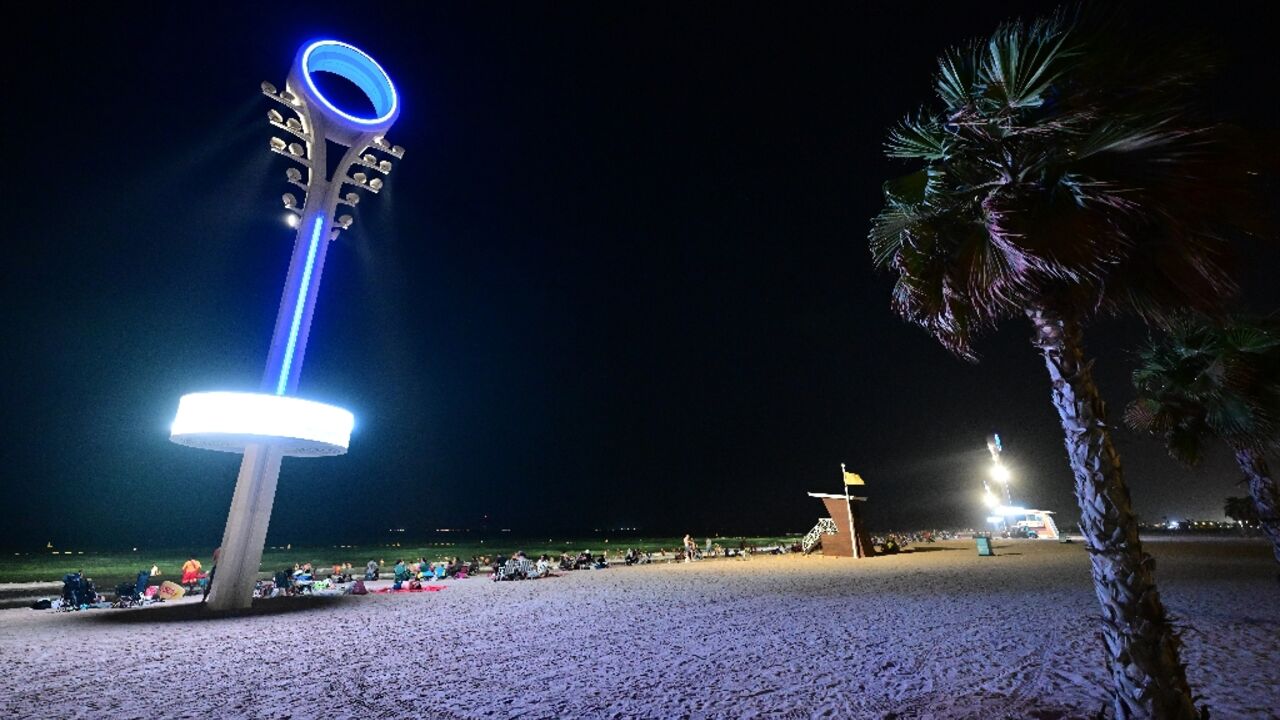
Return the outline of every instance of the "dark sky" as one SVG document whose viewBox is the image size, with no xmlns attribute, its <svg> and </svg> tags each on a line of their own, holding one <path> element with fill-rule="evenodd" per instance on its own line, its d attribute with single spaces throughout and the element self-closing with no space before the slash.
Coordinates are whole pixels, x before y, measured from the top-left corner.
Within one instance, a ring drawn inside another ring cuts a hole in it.
<svg viewBox="0 0 1280 720">
<path fill-rule="evenodd" d="M 409 149 L 381 194 L 360 205 L 356 226 L 331 248 L 299 393 L 350 408 L 358 419 L 350 453 L 338 459 L 285 460 L 270 542 L 354 542 L 390 528 L 509 527 L 537 535 L 636 525 L 651 533 L 805 531 L 822 511 L 806 490 L 838 491 L 840 461 L 867 478 L 873 527 L 965 526 L 982 521 L 978 493 L 988 431 L 1002 432 L 1020 500 L 1075 516 L 1070 477 L 1044 371 L 1023 324 L 1013 323 L 981 344 L 982 364 L 965 364 L 888 311 L 889 276 L 873 273 L 864 238 L 884 180 L 906 170 L 881 156 L 885 128 L 929 98 L 935 57 L 950 43 L 989 31 L 1001 20 L 1048 3 L 839 3 L 754 8 L 743 3 L 374 5 L 381 16 L 348 24 L 350 3 L 304 14 L 302 5 L 83 9 L 13 29 L 5 71 L 6 253 L 0 287 L 3 545 L 217 544 L 240 458 L 171 445 L 166 434 L 180 395 L 205 389 L 257 389 L 293 238 L 279 203 L 287 162 L 268 153 L 262 79 L 282 84 L 296 48 L 319 35 L 350 41 L 372 53 L 399 84 L 404 110 L 389 138 Z M 1224 116 L 1275 126 L 1269 30 L 1260 6 L 1229 16 L 1150 8 L 1220 43 L 1227 67 L 1209 96 Z M 1224 452 L 1193 474 L 1168 461 L 1156 443 L 1116 431 L 1140 514 L 1218 517 L 1224 495 L 1244 493 Z M 1088 336 L 1114 420 L 1130 397 L 1127 380 L 1139 326 L 1103 321 Z M 1280 253 L 1246 247 L 1246 285 L 1255 309 L 1280 306 L 1280 294 L 1261 280 Z"/>
</svg>

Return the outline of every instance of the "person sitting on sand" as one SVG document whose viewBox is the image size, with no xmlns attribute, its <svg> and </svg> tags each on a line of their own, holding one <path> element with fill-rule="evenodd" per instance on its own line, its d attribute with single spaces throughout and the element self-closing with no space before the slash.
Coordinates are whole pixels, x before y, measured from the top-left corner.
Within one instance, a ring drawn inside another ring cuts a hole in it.
<svg viewBox="0 0 1280 720">
<path fill-rule="evenodd" d="M 393 573 L 395 581 L 399 583 L 409 580 L 409 570 L 402 558 L 397 560 L 393 568 Z"/>
<path fill-rule="evenodd" d="M 201 576 L 202 564 L 192 555 L 182 566 L 181 584 L 188 587 L 188 590 L 198 582 Z"/>
<path fill-rule="evenodd" d="M 379 575 L 379 563 L 375 560 L 371 560 L 366 564 L 365 571 L 365 575 L 364 579 L 367 581 L 377 580 Z"/>
</svg>

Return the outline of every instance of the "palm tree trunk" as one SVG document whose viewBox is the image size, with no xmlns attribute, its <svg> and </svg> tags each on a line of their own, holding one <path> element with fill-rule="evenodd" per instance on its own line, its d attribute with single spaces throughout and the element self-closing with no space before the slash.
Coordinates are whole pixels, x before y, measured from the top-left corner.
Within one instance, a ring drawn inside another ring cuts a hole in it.
<svg viewBox="0 0 1280 720">
<path fill-rule="evenodd" d="M 1236 460 L 1249 481 L 1250 493 L 1263 531 L 1273 543 L 1273 553 L 1277 562 L 1280 563 L 1280 493 L 1263 454 L 1254 449 L 1243 448 L 1235 450 Z"/>
<path fill-rule="evenodd" d="M 1061 418 L 1069 461 L 1075 476 L 1076 496 L 1082 513 L 1080 526 L 1090 558 L 1095 591 L 1101 605 L 1102 634 L 1113 687 L 1113 703 L 1117 720 L 1191 718 L 1198 716 L 1179 656 L 1180 641 L 1167 617 L 1153 578 L 1154 560 L 1143 552 L 1120 462 L 1105 422 L 1105 407 L 1091 374 L 1092 362 L 1084 359 L 1081 327 L 1075 319 L 1040 307 L 1027 313 L 1036 330 L 1032 342 L 1042 351 L 1052 384 L 1052 400 Z"/>
</svg>

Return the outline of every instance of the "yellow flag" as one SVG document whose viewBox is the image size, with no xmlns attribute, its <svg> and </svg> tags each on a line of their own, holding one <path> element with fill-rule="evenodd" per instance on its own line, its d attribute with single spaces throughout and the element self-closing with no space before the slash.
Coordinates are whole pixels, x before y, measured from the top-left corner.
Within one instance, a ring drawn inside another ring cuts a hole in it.
<svg viewBox="0 0 1280 720">
<path fill-rule="evenodd" d="M 866 485 L 860 475 L 844 470 L 843 473 L 845 485 Z"/>
</svg>

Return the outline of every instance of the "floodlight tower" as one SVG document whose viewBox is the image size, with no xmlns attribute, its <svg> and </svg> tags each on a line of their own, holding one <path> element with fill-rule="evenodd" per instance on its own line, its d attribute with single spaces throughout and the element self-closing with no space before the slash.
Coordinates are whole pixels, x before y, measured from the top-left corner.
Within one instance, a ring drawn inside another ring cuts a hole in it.
<svg viewBox="0 0 1280 720">
<path fill-rule="evenodd" d="M 999 435 L 994 433 L 988 437 L 987 445 L 993 460 L 993 465 L 991 469 L 991 476 L 1003 487 L 1004 503 L 1006 507 L 1012 505 L 1009 483 L 1011 476 L 1009 470 L 1002 462 L 1003 445 Z"/>
<path fill-rule="evenodd" d="M 293 192 L 282 195 L 288 220 L 297 233 L 259 393 L 198 392 L 181 397 L 170 440 L 183 445 L 243 454 L 208 603 L 216 609 L 248 608 L 259 568 L 282 460 L 284 456 L 309 457 L 345 454 L 355 419 L 344 409 L 295 397 L 328 246 L 354 221 L 349 213 L 335 216 L 340 205 L 355 206 L 361 197 L 346 186 L 377 194 L 384 182 L 370 173 L 386 175 L 405 150 L 384 138 L 401 110 L 397 92 L 389 77 L 373 58 L 351 45 L 334 40 L 319 40 L 304 45 L 296 55 L 283 92 L 267 81 L 261 84 L 262 92 L 283 107 L 267 111 L 268 122 L 286 137 L 271 137 L 269 149 L 299 165 L 286 170 L 286 179 L 304 193 L 301 205 Z M 313 79 L 318 72 L 336 73 L 360 88 L 374 109 L 371 116 L 349 114 L 324 96 Z M 343 153 L 331 163 L 330 152 Z"/>
</svg>

